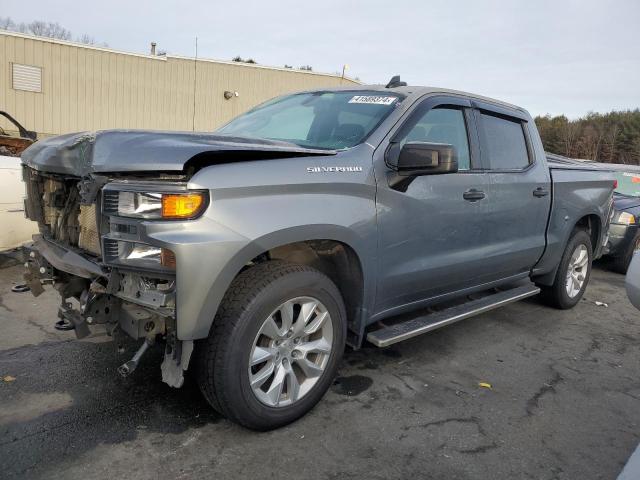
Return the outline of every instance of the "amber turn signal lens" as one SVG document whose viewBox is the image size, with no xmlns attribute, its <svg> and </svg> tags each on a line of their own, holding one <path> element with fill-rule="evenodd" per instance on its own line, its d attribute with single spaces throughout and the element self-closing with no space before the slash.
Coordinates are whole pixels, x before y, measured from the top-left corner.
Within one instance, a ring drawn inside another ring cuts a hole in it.
<svg viewBox="0 0 640 480">
<path fill-rule="evenodd" d="M 202 193 L 189 193 L 185 194 L 162 194 L 162 218 L 190 218 L 196 216 L 200 211 L 204 204 L 204 197 Z"/>
<path fill-rule="evenodd" d="M 176 260 L 174 252 L 166 248 L 162 248 L 160 258 L 162 266 L 169 268 L 176 269 Z"/>
</svg>

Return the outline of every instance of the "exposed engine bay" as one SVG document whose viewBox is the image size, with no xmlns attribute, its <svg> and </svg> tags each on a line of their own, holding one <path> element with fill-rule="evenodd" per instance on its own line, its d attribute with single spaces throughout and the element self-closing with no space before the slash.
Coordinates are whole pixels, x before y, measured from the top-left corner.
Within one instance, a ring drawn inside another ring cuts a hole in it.
<svg viewBox="0 0 640 480">
<path fill-rule="evenodd" d="M 98 332 L 112 336 L 118 343 L 123 333 L 135 339 L 145 339 L 133 358 L 118 368 L 123 377 L 133 372 L 145 351 L 157 341 L 165 343 L 165 359 L 162 366 L 163 380 L 171 386 L 180 387 L 183 381 L 183 371 L 187 369 L 193 342 L 181 342 L 176 338 L 175 313 L 175 276 L 169 267 L 160 270 L 133 268 L 116 265 L 124 245 L 134 244 L 121 239 L 136 238 L 136 222 L 120 221 L 103 210 L 103 186 L 116 179 L 100 176 L 88 176 L 82 179 L 60 174 L 42 173 L 25 165 L 23 175 L 27 190 L 25 208 L 28 218 L 38 222 L 40 235 L 34 236 L 34 242 L 28 249 L 25 278 L 35 297 L 43 293 L 43 285 L 51 285 L 62 295 L 56 327 L 61 330 L 73 330 L 79 339 L 89 337 Z"/>
</svg>

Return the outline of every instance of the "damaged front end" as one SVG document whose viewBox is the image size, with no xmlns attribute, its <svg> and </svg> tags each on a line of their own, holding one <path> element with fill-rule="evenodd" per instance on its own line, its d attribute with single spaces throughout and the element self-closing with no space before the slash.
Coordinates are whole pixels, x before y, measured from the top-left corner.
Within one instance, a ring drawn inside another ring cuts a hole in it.
<svg viewBox="0 0 640 480">
<path fill-rule="evenodd" d="M 193 341 L 179 341 L 176 332 L 176 285 L 175 274 L 176 258 L 172 251 L 164 246 L 153 245 L 145 234 L 144 221 L 192 218 L 206 206 L 206 194 L 188 192 L 178 176 L 151 181 L 145 179 L 129 180 L 90 174 L 81 178 L 63 174 L 42 172 L 25 165 L 23 175 L 27 190 L 25 208 L 28 218 L 39 223 L 40 233 L 28 247 L 25 278 L 35 296 L 41 295 L 44 285 L 50 284 L 60 293 L 61 301 L 56 329 L 73 330 L 79 340 L 101 330 L 114 338 L 123 333 L 135 339 L 143 339 L 142 345 L 133 358 L 118 369 L 124 377 L 134 371 L 140 358 L 149 347 L 158 341 L 165 343 L 165 357 L 161 368 L 164 382 L 174 387 L 181 387 L 193 347 Z M 197 211 L 189 211 L 190 215 L 184 215 L 185 207 L 179 203 L 192 201 L 197 194 L 201 196 Z"/>
<path fill-rule="evenodd" d="M 165 357 L 162 367 L 163 380 L 173 386 L 180 386 L 193 349 L 193 338 L 202 338 L 203 331 L 194 332 L 194 323 L 201 309 L 193 304 L 203 302 L 203 291 L 185 290 L 180 305 L 185 313 L 181 325 L 176 318 L 176 262 L 180 263 L 173 249 L 181 249 L 185 267 L 177 271 L 183 272 L 197 268 L 197 255 L 204 251 L 199 239 L 185 256 L 183 233 L 189 229 L 185 223 L 199 218 L 209 205 L 208 191 L 187 189 L 188 179 L 201 168 L 218 163 L 279 158 L 336 155 L 335 151 L 312 149 L 281 141 L 240 137 L 213 133 L 148 131 L 142 130 L 104 130 L 96 132 L 71 133 L 43 139 L 30 146 L 21 155 L 27 192 L 25 210 L 29 219 L 38 222 L 40 232 L 30 249 L 26 276 L 34 294 L 40 294 L 43 284 L 50 284 L 60 292 L 61 299 L 59 328 L 73 329 L 79 338 L 88 336 L 99 327 L 114 335 L 123 332 L 136 339 L 145 339 L 137 355 L 119 369 L 122 374 L 130 373 L 148 346 L 159 339 L 166 342 Z M 183 332 L 185 340 L 178 339 L 178 325 Z"/>
</svg>

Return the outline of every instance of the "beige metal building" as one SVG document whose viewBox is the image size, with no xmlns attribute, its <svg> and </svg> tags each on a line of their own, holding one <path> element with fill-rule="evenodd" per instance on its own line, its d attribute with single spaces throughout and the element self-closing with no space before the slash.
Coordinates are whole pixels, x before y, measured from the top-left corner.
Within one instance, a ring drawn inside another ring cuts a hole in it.
<svg viewBox="0 0 640 480">
<path fill-rule="evenodd" d="M 35 130 L 42 136 L 78 131 L 114 128 L 134 128 L 209 131 L 260 102 L 283 93 L 312 88 L 357 83 L 341 76 L 231 62 L 173 56 L 144 55 L 2 31 L 0 35 L 0 110 L 5 110 L 30 130 Z M 0 127 L 12 131 L 12 125 L 0 119 Z"/>
</svg>

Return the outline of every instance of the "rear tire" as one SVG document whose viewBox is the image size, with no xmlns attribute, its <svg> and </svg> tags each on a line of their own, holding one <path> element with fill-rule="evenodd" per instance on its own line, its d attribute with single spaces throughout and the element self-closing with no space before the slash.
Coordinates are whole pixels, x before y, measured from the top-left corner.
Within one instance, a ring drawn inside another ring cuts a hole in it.
<svg viewBox="0 0 640 480">
<path fill-rule="evenodd" d="M 581 299 L 587 286 L 591 271 L 593 257 L 591 239 L 588 233 L 583 230 L 574 230 L 566 246 L 562 257 L 552 286 L 544 288 L 544 296 L 549 304 L 560 309 L 568 309 L 574 307 Z"/>
<path fill-rule="evenodd" d="M 311 410 L 327 391 L 335 376 L 344 350 L 346 335 L 346 312 L 340 292 L 332 281 L 322 273 L 310 267 L 277 261 L 268 261 L 245 270 L 234 279 L 219 308 L 208 338 L 198 342 L 196 360 L 196 378 L 205 397 L 214 408 L 231 420 L 254 430 L 269 430 L 288 424 Z"/>
</svg>

